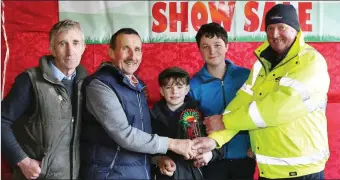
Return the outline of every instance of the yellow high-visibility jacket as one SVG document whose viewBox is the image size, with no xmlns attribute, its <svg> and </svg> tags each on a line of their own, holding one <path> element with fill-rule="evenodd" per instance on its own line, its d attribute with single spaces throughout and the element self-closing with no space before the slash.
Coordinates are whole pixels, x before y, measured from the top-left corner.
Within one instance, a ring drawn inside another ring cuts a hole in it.
<svg viewBox="0 0 340 180">
<path fill-rule="evenodd" d="M 286 56 L 275 68 L 270 71 L 271 63 L 259 55 L 270 45 L 267 41 L 254 51 L 258 59 L 254 65 L 251 73 L 244 85 L 237 93 L 237 95 L 227 107 L 223 116 L 223 121 L 227 130 L 215 132 L 209 135 L 220 146 L 227 142 L 240 130 L 249 130 L 252 149 L 255 154 L 259 169 L 259 176 L 267 178 L 289 178 L 302 176 L 319 172 L 324 170 L 325 164 L 329 157 L 329 151 L 327 133 L 327 120 L 325 114 L 325 109 L 327 101 L 327 94 L 330 82 L 326 61 L 320 53 L 304 42 L 301 30 L 297 36 L 296 40 Z"/>
</svg>

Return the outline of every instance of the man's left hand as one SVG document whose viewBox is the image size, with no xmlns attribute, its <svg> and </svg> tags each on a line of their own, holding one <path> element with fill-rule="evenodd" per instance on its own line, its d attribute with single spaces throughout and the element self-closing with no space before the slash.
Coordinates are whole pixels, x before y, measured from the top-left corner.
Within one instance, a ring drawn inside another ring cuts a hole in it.
<svg viewBox="0 0 340 180">
<path fill-rule="evenodd" d="M 159 167 L 161 174 L 166 175 L 170 177 L 173 175 L 176 170 L 176 165 L 175 163 L 170 157 L 166 156 L 161 156 L 157 162 L 157 166 Z"/>
<path fill-rule="evenodd" d="M 212 115 L 214 116 L 205 117 L 203 123 L 205 125 L 206 131 L 207 134 L 211 134 L 213 132 L 218 131 L 226 129 L 225 128 L 224 124 L 222 120 L 222 115 Z"/>
</svg>

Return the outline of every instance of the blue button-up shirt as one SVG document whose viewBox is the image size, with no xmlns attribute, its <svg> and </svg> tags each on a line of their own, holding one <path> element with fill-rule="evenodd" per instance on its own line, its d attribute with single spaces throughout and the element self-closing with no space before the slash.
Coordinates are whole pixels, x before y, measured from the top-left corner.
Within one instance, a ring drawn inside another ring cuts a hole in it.
<svg viewBox="0 0 340 180">
<path fill-rule="evenodd" d="M 60 81 L 62 81 L 64 79 L 70 80 L 74 79 L 74 78 L 76 75 L 76 71 L 75 71 L 69 76 L 68 77 L 63 73 L 55 66 L 53 61 L 51 61 L 53 60 L 49 61 L 49 67 L 51 68 L 52 72 L 53 75 Z"/>
</svg>

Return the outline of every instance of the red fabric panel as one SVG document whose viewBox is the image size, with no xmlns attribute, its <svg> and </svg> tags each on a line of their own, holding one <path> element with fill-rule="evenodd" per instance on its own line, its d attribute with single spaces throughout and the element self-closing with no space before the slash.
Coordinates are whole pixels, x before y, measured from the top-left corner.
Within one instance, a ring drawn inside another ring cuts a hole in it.
<svg viewBox="0 0 340 180">
<path fill-rule="evenodd" d="M 4 71 L 3 61 L 5 60 L 6 51 L 6 47 L 4 41 L 4 37 L 2 29 L 1 31 L 1 86 L 2 84 L 2 80 L 3 76 L 2 72 Z"/>
<path fill-rule="evenodd" d="M 326 165 L 325 172 L 325 178 L 328 179 L 340 179 L 340 150 L 340 135 L 339 137 L 340 131 L 340 123 L 339 119 L 340 111 L 340 103 L 328 103 L 327 105 L 327 109 L 326 114 L 328 122 L 328 138 L 330 150 L 330 157 Z"/>
<path fill-rule="evenodd" d="M 50 29 L 58 20 L 58 1 L 4 1 L 5 19 L 5 24 L 10 51 L 10 58 L 7 67 L 5 87 L 5 94 L 7 94 L 14 81 L 15 77 L 25 69 L 37 65 L 40 56 L 49 53 L 48 48 L 48 33 Z M 152 104 L 160 98 L 159 89 L 157 82 L 157 77 L 160 71 L 170 66 L 179 66 L 185 69 L 192 75 L 201 68 L 203 61 L 197 49 L 196 43 L 164 43 L 160 44 L 143 44 L 143 61 L 137 73 L 140 78 L 147 84 L 150 96 L 149 103 Z M 339 168 L 340 162 L 339 158 L 340 151 L 340 147 L 339 124 L 337 116 L 340 112 L 340 74 L 338 70 L 340 67 L 340 53 L 340 43 L 309 43 L 324 55 L 328 63 L 328 67 L 331 80 L 330 90 L 328 95 L 329 101 L 327 112 L 328 122 L 329 140 L 331 155 L 326 167 L 326 178 L 340 178 L 340 172 Z M 227 57 L 233 60 L 237 64 L 250 68 L 255 61 L 255 57 L 253 54 L 254 49 L 262 43 L 229 43 L 229 49 Z M 108 45 L 87 45 L 81 64 L 85 66 L 90 73 L 94 72 L 97 66 L 104 60 L 108 60 L 107 51 Z M 10 176 L 9 166 L 5 164 L 6 162 L 2 158 L 2 179 L 8 179 Z M 1 72 L 3 72 L 3 63 L 6 50 L 3 37 L 2 36 L 1 61 Z"/>
</svg>

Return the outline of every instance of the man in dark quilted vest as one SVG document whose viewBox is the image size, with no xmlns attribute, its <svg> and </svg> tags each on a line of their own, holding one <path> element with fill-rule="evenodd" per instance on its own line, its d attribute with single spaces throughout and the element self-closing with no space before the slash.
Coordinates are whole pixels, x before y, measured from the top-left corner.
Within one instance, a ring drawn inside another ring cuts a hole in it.
<svg viewBox="0 0 340 180">
<path fill-rule="evenodd" d="M 51 55 L 41 57 L 39 66 L 32 68 L 26 70 L 17 77 L 9 93 L 3 100 L 1 106 L 1 121 L 2 151 L 6 160 L 14 166 L 13 173 L 13 179 L 78 179 L 79 167 L 79 151 L 80 115 L 82 105 L 81 88 L 83 80 L 87 75 L 85 68 L 79 64 L 83 53 L 85 49 L 84 34 L 79 23 L 71 20 L 63 20 L 54 25 L 49 33 Z"/>
<path fill-rule="evenodd" d="M 184 140 L 173 139 L 152 134 L 150 116 L 144 92 L 146 87 L 144 83 L 134 75 L 142 60 L 142 42 L 138 33 L 134 30 L 130 28 L 123 28 L 116 32 L 110 40 L 109 55 L 111 62 L 102 64 L 96 72 L 84 80 L 83 86 L 85 103 L 81 135 L 81 158 L 80 177 L 84 179 L 151 179 L 150 172 L 151 158 L 149 154 L 164 154 L 169 150 L 182 155 L 189 159 L 193 158 L 196 153 L 191 150 L 192 141 L 188 139 Z"/>
</svg>

